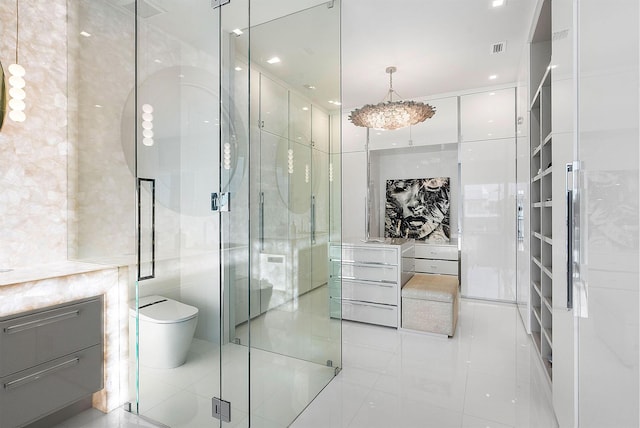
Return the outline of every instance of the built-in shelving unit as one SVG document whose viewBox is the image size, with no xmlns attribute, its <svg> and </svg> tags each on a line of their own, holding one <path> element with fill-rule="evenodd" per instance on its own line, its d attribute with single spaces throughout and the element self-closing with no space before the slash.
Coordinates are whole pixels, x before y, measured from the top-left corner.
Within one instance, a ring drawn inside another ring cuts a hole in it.
<svg viewBox="0 0 640 428">
<path fill-rule="evenodd" d="M 530 138 L 531 160 L 530 168 L 531 180 L 530 188 L 531 200 L 530 212 L 531 242 L 531 285 L 530 289 L 531 309 L 530 319 L 533 341 L 550 381 L 552 380 L 553 333 L 552 328 L 553 242 L 552 224 L 553 208 L 553 167 L 552 163 L 553 143 L 551 121 L 551 68 L 551 26 L 550 22 L 551 0 L 545 0 L 537 20 L 534 34 L 530 48 Z"/>
</svg>

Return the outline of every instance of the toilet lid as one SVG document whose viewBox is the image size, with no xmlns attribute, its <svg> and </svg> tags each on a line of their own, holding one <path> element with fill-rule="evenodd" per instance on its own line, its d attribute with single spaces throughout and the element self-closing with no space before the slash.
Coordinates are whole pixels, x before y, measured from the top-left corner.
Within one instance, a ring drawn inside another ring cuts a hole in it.
<svg viewBox="0 0 640 428">
<path fill-rule="evenodd" d="M 194 318 L 198 313 L 198 309 L 195 307 L 161 296 L 155 295 L 144 297 L 139 299 L 139 319 L 157 323 L 171 323 L 185 321 Z M 135 317 L 135 308 L 131 308 L 132 313 Z"/>
</svg>

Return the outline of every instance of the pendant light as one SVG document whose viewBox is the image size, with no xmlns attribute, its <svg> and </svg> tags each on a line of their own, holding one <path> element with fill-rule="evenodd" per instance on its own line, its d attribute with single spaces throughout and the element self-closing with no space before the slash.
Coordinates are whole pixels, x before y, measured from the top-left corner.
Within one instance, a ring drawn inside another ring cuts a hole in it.
<svg viewBox="0 0 640 428">
<path fill-rule="evenodd" d="M 394 88 L 393 90 L 392 74 L 397 71 L 397 67 L 391 66 L 385 70 L 389 75 L 389 90 L 387 96 L 383 101 L 375 105 L 368 104 L 351 112 L 349 119 L 354 125 L 364 127 L 377 129 L 392 130 L 420 123 L 431 117 L 435 114 L 435 109 L 431 105 L 420 102 L 408 101 L 401 100 L 397 101 L 393 101 Z"/>
<path fill-rule="evenodd" d="M 24 89 L 26 85 L 24 78 L 26 73 L 24 67 L 19 64 L 18 59 L 19 22 L 19 0 L 16 0 L 16 45 L 15 50 L 16 56 L 16 60 L 14 64 L 9 65 L 8 70 L 10 75 L 9 80 L 10 87 L 9 92 L 10 99 L 9 102 L 9 117 L 16 122 L 22 122 L 26 120 L 25 107 L 26 107 L 25 100 L 26 94 Z"/>
</svg>

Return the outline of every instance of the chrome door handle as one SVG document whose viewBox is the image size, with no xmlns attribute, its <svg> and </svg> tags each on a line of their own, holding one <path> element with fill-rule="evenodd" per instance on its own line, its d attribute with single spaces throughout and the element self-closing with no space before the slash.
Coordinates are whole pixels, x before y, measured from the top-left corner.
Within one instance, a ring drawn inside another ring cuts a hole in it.
<svg viewBox="0 0 640 428">
<path fill-rule="evenodd" d="M 565 185 L 567 209 L 567 262 L 566 285 L 567 299 L 566 306 L 568 310 L 573 309 L 573 186 L 569 186 L 569 177 L 573 170 L 573 164 L 569 162 L 566 166 L 566 174 Z"/>
</svg>

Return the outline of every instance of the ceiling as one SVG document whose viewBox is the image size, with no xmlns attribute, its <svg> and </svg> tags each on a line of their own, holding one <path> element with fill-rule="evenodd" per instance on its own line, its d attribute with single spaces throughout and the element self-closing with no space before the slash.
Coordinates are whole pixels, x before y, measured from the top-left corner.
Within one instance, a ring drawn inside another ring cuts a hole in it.
<svg viewBox="0 0 640 428">
<path fill-rule="evenodd" d="M 336 108 L 327 102 L 339 98 L 340 66 L 342 71 L 342 104 L 345 109 L 381 101 L 388 92 L 388 75 L 384 72 L 387 66 L 397 66 L 393 85 L 398 95 L 406 99 L 508 84 L 516 82 L 519 63 L 529 34 L 536 0 L 505 0 L 505 5 L 495 8 L 491 6 L 492 0 L 303 0 L 250 0 L 251 8 L 251 60 L 273 75 L 304 92 L 304 84 L 316 86 L 316 91 L 306 91 L 307 96 L 327 108 Z M 163 8 L 167 13 L 149 18 L 156 25 L 190 43 L 198 45 L 198 40 L 211 40 L 207 33 L 214 32 L 218 21 L 226 31 L 247 27 L 249 0 L 233 0 L 214 13 L 209 6 L 210 0 L 144 0 Z M 491 46 L 497 42 L 506 42 L 506 49 L 500 54 L 491 54 Z M 247 33 L 237 39 L 239 52 L 247 52 Z M 269 65 L 264 60 L 276 55 L 282 59 L 281 64 Z M 123 2 L 132 0 L 110 0 L 114 2 Z M 493 81 L 489 75 L 497 75 Z M 186 22 L 190 25 L 175 25 Z"/>
<path fill-rule="evenodd" d="M 404 98 L 418 97 L 516 82 L 519 64 L 529 34 L 536 0 L 506 0 L 505 5 L 497 8 L 491 7 L 492 0 L 343 0 L 342 10 L 343 92 L 343 106 L 350 107 L 380 101 L 385 95 L 388 85 L 388 75 L 384 72 L 387 66 L 396 66 L 398 70 L 394 75 L 394 89 Z M 502 41 L 506 42 L 506 50 L 499 54 L 491 54 L 492 44 Z M 495 81 L 488 78 L 492 75 L 496 75 Z"/>
<path fill-rule="evenodd" d="M 308 96 L 328 108 L 333 108 L 327 102 L 338 98 L 339 74 L 336 70 L 342 68 L 342 104 L 345 109 L 382 101 L 386 95 L 389 82 L 385 67 L 396 66 L 398 70 L 394 75 L 394 87 L 398 95 L 405 99 L 516 83 L 519 64 L 528 38 L 536 2 L 532 0 L 506 0 L 503 6 L 494 8 L 490 0 L 342 0 L 342 8 L 328 8 L 326 1 L 315 7 L 252 27 L 251 56 L 253 61 L 281 79 L 304 92 L 303 85 L 310 84 L 318 87 L 315 92 L 305 91 Z M 493 44 L 504 41 L 505 48 L 500 54 L 492 54 Z M 273 66 L 264 62 L 275 54 L 283 61 Z M 292 11 L 296 8 L 294 0 L 287 0 L 291 5 L 287 10 Z M 262 0 L 252 0 L 252 9 L 255 3 L 262 4 Z M 312 0 L 307 0 L 303 7 L 310 7 Z M 341 41 L 338 25 L 341 18 Z M 341 59 L 337 55 L 341 42 Z M 241 46 L 241 50 L 246 51 L 246 44 Z"/>
</svg>

